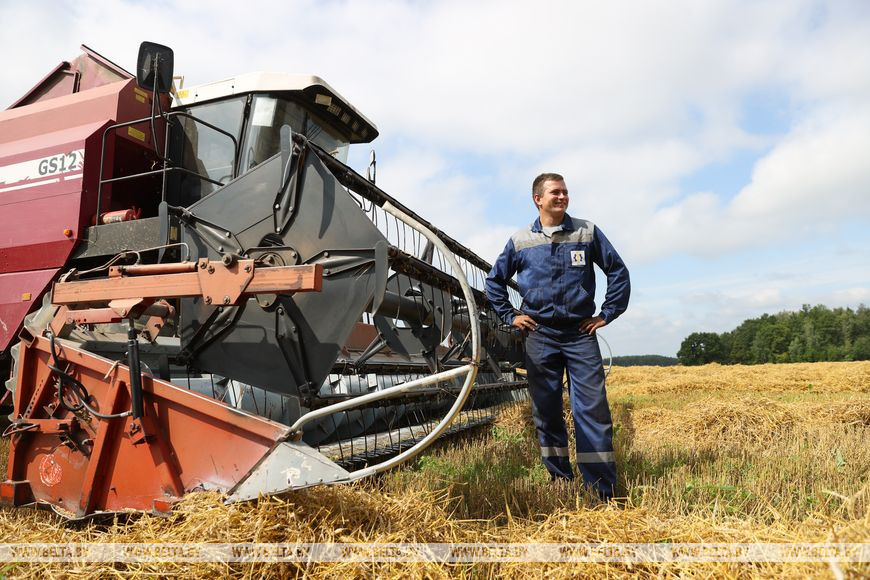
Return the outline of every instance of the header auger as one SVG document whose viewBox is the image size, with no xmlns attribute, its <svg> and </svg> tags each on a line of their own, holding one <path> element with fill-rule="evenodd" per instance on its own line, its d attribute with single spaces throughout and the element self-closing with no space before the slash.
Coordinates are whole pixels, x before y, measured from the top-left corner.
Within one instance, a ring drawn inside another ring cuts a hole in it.
<svg viewBox="0 0 870 580">
<path fill-rule="evenodd" d="M 146 42 L 140 50 L 138 79 L 89 50 L 66 68 L 76 70 L 80 83 L 67 88 L 65 76 L 49 76 L 0 117 L 0 194 L 5 204 L 0 225 L 12 236 L 0 250 L 0 317 L 4 322 L 0 346 L 10 371 L 9 388 L 14 406 L 6 432 L 12 439 L 6 483 L 0 484 L 0 499 L 9 504 L 44 503 L 71 518 L 128 509 L 164 511 L 191 490 L 219 490 L 232 502 L 317 484 L 354 481 L 411 459 L 446 430 L 486 423 L 494 406 L 523 396 L 526 382 L 514 372 L 523 357 L 521 337 L 498 321 L 480 290 L 490 265 L 344 164 L 347 146 L 377 137 L 376 127 L 320 78 L 257 73 L 177 92 L 170 107 L 171 50 Z"/>
</svg>

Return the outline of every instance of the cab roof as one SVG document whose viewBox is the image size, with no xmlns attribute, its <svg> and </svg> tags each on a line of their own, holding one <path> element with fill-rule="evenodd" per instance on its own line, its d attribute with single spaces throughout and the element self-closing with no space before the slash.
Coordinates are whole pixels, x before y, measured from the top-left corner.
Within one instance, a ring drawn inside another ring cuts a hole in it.
<svg viewBox="0 0 870 580">
<path fill-rule="evenodd" d="M 322 118 L 334 124 L 336 128 L 347 134 L 351 143 L 369 143 L 379 135 L 375 125 L 364 115 L 321 78 L 313 75 L 264 72 L 253 72 L 205 84 L 177 90 L 175 94 L 175 107 L 186 106 L 220 100 L 231 96 L 255 93 L 280 94 L 284 93 L 293 96 Z"/>
</svg>

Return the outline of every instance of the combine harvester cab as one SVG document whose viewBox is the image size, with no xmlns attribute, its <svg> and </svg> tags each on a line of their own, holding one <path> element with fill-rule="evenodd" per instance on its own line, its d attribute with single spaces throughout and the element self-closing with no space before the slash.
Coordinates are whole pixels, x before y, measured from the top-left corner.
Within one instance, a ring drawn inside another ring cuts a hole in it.
<svg viewBox="0 0 870 580">
<path fill-rule="evenodd" d="M 14 336 L 3 334 L 3 353 L 12 363 L 8 385 L 15 405 L 5 434 L 12 438 L 6 483 L 0 484 L 0 501 L 14 505 L 43 503 L 72 518 L 130 509 L 164 511 L 191 490 L 218 490 L 234 502 L 322 483 L 348 482 L 382 471 L 414 457 L 462 416 L 466 428 L 491 420 L 493 406 L 523 397 L 526 384 L 514 371 L 523 359 L 521 336 L 500 323 L 480 291 L 490 265 L 345 165 L 348 145 L 372 141 L 378 134 L 373 124 L 319 78 L 257 73 L 178 92 L 171 108 L 172 51 L 159 45 L 142 43 L 136 79 L 109 63 L 121 80 L 51 99 L 52 75 L 0 118 L 0 125 L 20 132 L 0 145 L 2 187 L 18 194 L 8 200 L 3 220 L 25 222 L 0 251 L 18 258 L 0 274 L 0 311 Z M 36 124 L 52 120 L 75 125 L 38 138 Z M 26 254 L 38 242 L 57 250 L 37 258 Z M 105 94 L 112 96 L 88 116 L 84 104 Z M 31 308 L 44 292 L 43 309 Z M 108 61 L 88 52 L 104 69 Z"/>
</svg>

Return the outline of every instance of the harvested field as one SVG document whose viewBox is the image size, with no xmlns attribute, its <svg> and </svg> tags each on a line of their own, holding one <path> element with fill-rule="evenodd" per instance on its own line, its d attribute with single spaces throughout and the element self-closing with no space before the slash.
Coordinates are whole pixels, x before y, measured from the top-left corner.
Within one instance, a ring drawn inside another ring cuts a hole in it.
<svg viewBox="0 0 870 580">
<path fill-rule="evenodd" d="M 614 392 L 638 395 L 657 395 L 667 393 L 719 394 L 746 393 L 796 394 L 809 393 L 844 394 L 849 393 L 870 394 L 870 364 L 863 362 L 851 363 L 808 363 L 722 366 L 724 365 L 712 364 L 697 367 L 616 367 L 611 377 Z"/>
<path fill-rule="evenodd" d="M 362 484 L 311 489 L 253 503 L 225 506 L 215 494 L 193 494 L 167 518 L 145 516 L 86 526 L 69 526 L 48 512 L 25 509 L 0 511 L 0 542 L 613 542 L 870 542 L 870 362 L 724 367 L 615 368 L 609 381 L 623 500 L 602 506 L 575 487 L 551 485 L 541 465 L 527 404 L 507 409 L 490 429 L 438 446 L 412 465 Z M 311 577 L 574 577 L 581 574 L 608 577 L 857 577 L 870 575 L 870 564 L 786 563 L 710 563 L 615 564 L 493 563 L 462 564 L 418 563 L 207 564 L 201 563 L 95 564 L 74 568 L 63 565 L 7 564 L 1 573 L 9 577 L 91 575 L 136 576 L 155 575 L 273 577 L 300 575 Z"/>
</svg>

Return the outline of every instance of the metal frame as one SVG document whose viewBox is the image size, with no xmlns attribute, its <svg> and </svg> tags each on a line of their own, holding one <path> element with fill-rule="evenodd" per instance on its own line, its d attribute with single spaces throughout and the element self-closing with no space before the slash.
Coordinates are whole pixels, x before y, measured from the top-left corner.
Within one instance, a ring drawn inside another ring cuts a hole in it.
<svg viewBox="0 0 870 580">
<path fill-rule="evenodd" d="M 463 376 L 465 380 L 452 407 L 441 421 L 420 441 L 407 450 L 382 463 L 352 472 L 348 481 L 353 481 L 385 471 L 418 455 L 446 430 L 462 409 L 471 391 L 475 381 L 480 362 L 480 334 L 477 305 L 471 288 L 464 276 L 458 275 L 457 280 L 461 287 L 467 304 L 471 330 L 471 360 L 467 365 L 435 374 L 390 388 L 312 411 L 299 418 L 291 427 L 291 433 L 297 433 L 306 424 L 312 421 L 335 413 L 352 409 L 376 401 Z M 444 256 L 453 270 L 459 275 L 462 271 L 453 254 L 442 240 L 430 229 L 414 218 L 388 201 L 382 205 L 385 211 L 421 232 Z"/>
</svg>

